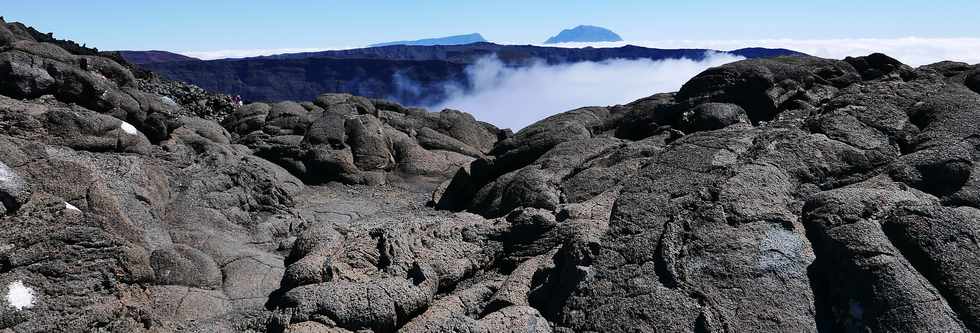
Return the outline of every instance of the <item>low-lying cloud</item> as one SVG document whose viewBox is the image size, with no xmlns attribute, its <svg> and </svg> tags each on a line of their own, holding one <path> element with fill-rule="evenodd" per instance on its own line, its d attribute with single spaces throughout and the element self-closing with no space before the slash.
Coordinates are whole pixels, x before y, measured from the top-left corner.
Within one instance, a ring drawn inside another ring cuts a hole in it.
<svg viewBox="0 0 980 333">
<path fill-rule="evenodd" d="M 749 47 L 784 48 L 824 58 L 839 59 L 849 56 L 862 56 L 877 52 L 883 53 L 912 66 L 920 66 L 945 60 L 958 61 L 973 64 L 980 63 L 980 38 L 935 38 L 905 37 L 903 38 L 856 38 L 834 39 L 768 39 L 746 40 L 682 40 L 636 41 L 601 43 L 567 43 L 547 46 L 574 47 L 619 47 L 629 44 L 639 46 L 655 48 L 704 48 L 724 51 Z"/>
<path fill-rule="evenodd" d="M 598 62 L 584 62 L 556 65 L 540 63 L 524 67 L 507 67 L 495 57 L 483 58 L 466 69 L 470 84 L 469 89 L 461 89 L 450 85 L 448 98 L 443 102 L 428 108 L 434 111 L 448 108 L 461 110 L 471 113 L 478 119 L 516 130 L 551 115 L 585 106 L 622 104 L 661 92 L 676 91 L 688 80 L 705 69 L 745 58 L 722 53 L 710 53 L 701 61 L 686 59 L 650 60 L 629 60 L 617 59 Z"/>
</svg>

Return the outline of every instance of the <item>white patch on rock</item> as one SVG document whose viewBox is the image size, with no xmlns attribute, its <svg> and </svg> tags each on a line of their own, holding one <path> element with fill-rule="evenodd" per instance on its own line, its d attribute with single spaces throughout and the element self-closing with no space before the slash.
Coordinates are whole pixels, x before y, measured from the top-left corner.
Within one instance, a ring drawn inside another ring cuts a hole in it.
<svg viewBox="0 0 980 333">
<path fill-rule="evenodd" d="M 12 180 L 14 177 L 14 173 L 10 167 L 9 167 L 1 161 L 0 162 L 0 182 L 6 182 Z"/>
<path fill-rule="evenodd" d="M 173 106 L 178 106 L 178 104 L 171 98 L 167 96 L 161 96 L 160 99 L 163 103 Z"/>
<path fill-rule="evenodd" d="M 68 210 L 74 211 L 81 212 L 81 210 L 75 206 L 67 202 L 65 202 L 65 208 Z"/>
<path fill-rule="evenodd" d="M 21 310 L 32 307 L 34 302 L 34 290 L 24 285 L 23 281 L 16 281 L 8 284 L 7 303 L 18 310 Z"/>
<path fill-rule="evenodd" d="M 138 135 L 139 131 L 132 125 L 124 121 L 123 121 L 120 126 L 121 129 L 128 134 L 133 135 Z"/>
</svg>

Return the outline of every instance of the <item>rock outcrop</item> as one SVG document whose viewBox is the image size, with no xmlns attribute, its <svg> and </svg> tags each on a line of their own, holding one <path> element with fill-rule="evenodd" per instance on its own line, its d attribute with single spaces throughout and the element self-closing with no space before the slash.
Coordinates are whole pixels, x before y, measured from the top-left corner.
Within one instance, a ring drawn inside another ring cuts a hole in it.
<svg viewBox="0 0 980 333">
<path fill-rule="evenodd" d="M 38 39 L 23 24 L 0 23 L 0 227 L 0 332 L 635 332 L 974 332 L 980 330 L 980 122 L 979 66 L 947 62 L 912 69 L 882 54 L 837 60 L 800 56 L 742 61 L 707 70 L 673 93 L 658 94 L 625 105 L 583 108 L 555 115 L 512 134 L 453 109 L 435 113 L 351 95 L 323 94 L 311 101 L 231 105 L 224 96 L 134 73 L 128 64 Z"/>
<path fill-rule="evenodd" d="M 318 184 L 335 181 L 351 184 L 385 185 L 392 179 L 408 179 L 438 183 L 451 176 L 461 167 L 488 153 L 498 138 L 506 133 L 487 123 L 478 122 L 469 114 L 451 110 L 433 113 L 420 109 L 405 108 L 393 103 L 344 94 L 322 94 L 314 102 L 251 103 L 230 114 L 221 124 L 231 132 L 232 141 L 251 147 L 256 155 L 279 164 L 307 183 Z"/>
<path fill-rule="evenodd" d="M 661 94 L 623 106 L 581 109 L 547 118 L 498 143 L 490 154 L 456 176 L 438 201 L 438 207 L 474 212 L 489 218 L 544 214 L 550 217 L 535 224 L 542 236 L 575 220 L 564 210 L 606 196 L 613 197 L 595 214 L 600 222 L 559 238 L 527 236 L 541 255 L 553 251 L 552 263 L 531 286 L 548 296 L 530 302 L 558 331 L 753 332 L 876 332 L 977 332 L 977 268 L 980 202 L 976 162 L 980 154 L 980 94 L 970 88 L 977 66 L 947 62 L 913 69 L 880 53 L 841 61 L 802 57 L 742 61 L 707 70 L 688 82 L 675 94 Z"/>
</svg>

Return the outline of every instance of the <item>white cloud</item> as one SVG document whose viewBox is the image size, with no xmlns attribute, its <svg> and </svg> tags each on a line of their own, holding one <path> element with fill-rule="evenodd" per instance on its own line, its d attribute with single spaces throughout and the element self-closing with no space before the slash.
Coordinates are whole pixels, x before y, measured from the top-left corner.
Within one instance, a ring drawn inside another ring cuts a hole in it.
<svg viewBox="0 0 980 333">
<path fill-rule="evenodd" d="M 351 49 L 352 47 L 335 47 L 331 48 L 288 48 L 266 49 L 233 49 L 221 50 L 199 51 L 181 51 L 177 53 L 187 56 L 205 60 L 252 57 L 273 55 L 291 53 L 314 52 L 332 50 L 336 50 Z"/>
<path fill-rule="evenodd" d="M 547 46 L 572 47 L 620 47 L 628 44 L 656 48 L 705 48 L 725 51 L 749 47 L 786 48 L 824 58 L 841 59 L 847 56 L 861 56 L 877 52 L 886 54 L 912 66 L 919 66 L 945 60 L 959 61 L 973 64 L 980 63 L 980 38 L 935 38 L 905 37 L 903 38 L 860 38 L 838 39 L 769 39 L 747 40 L 675 40 L 590 43 L 566 43 Z"/>
<path fill-rule="evenodd" d="M 710 54 L 702 62 L 688 59 L 652 60 L 629 60 L 617 59 L 599 62 L 583 62 L 559 65 L 536 64 L 528 67 L 514 68 L 505 66 L 495 57 L 483 58 L 466 69 L 472 86 L 466 91 L 450 86 L 449 99 L 437 105 L 428 108 L 433 111 L 448 108 L 461 110 L 471 113 L 478 119 L 517 130 L 553 114 L 584 106 L 595 105 L 605 106 L 626 103 L 661 92 L 676 91 L 688 80 L 705 69 L 743 59 L 725 54 Z"/>
<path fill-rule="evenodd" d="M 8 285 L 7 301 L 9 305 L 19 310 L 32 307 L 34 302 L 34 290 L 24 285 L 23 281 L 15 281 Z"/>
</svg>

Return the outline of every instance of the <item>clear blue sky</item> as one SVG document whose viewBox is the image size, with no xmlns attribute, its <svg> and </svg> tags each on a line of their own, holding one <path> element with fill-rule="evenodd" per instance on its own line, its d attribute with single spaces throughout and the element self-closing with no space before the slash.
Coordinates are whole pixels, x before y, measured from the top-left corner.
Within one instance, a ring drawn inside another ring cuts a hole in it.
<svg viewBox="0 0 980 333">
<path fill-rule="evenodd" d="M 962 37 L 980 37 L 980 0 L 886 1 L 866 0 L 800 1 L 641 1 L 527 0 L 465 1 L 459 0 L 403 1 L 198 0 L 143 1 L 139 0 L 1 0 L 0 13 L 9 21 L 21 21 L 45 31 L 106 50 L 123 49 L 157 49 L 183 51 L 260 48 L 292 48 L 362 46 L 369 43 L 478 32 L 491 41 L 537 43 L 565 28 L 581 24 L 599 25 L 612 29 L 628 40 L 701 39 L 819 38 Z"/>
</svg>

